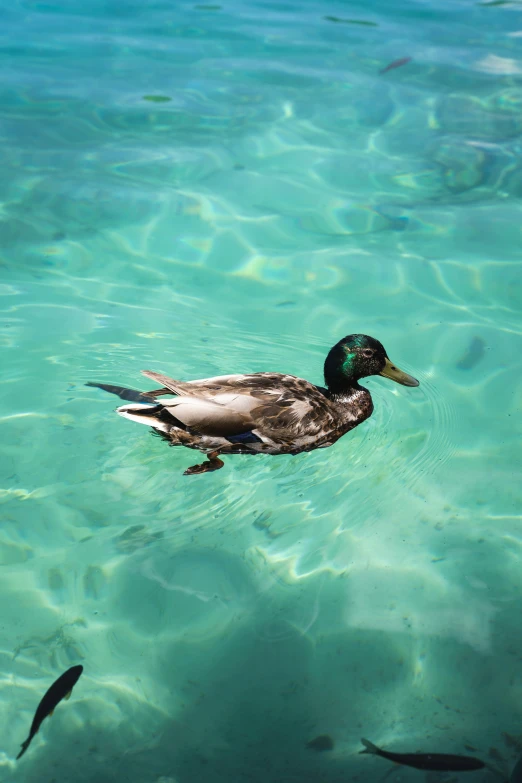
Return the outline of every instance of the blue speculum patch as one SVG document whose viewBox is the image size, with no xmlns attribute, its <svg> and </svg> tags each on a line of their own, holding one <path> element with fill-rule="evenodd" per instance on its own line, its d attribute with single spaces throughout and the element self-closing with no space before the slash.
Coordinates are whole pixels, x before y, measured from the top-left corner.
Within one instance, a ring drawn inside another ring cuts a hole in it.
<svg viewBox="0 0 522 783">
<path fill-rule="evenodd" d="M 252 432 L 248 432 L 237 435 L 230 436 L 226 436 L 226 439 L 233 443 L 246 443 L 244 444 L 250 443 L 261 442 L 261 439 Z"/>
</svg>

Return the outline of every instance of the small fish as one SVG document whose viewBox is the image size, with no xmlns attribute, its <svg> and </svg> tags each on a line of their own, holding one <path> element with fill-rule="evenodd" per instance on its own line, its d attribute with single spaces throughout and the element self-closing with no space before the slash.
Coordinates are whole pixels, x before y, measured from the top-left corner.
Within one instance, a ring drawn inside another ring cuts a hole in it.
<svg viewBox="0 0 522 783">
<path fill-rule="evenodd" d="M 488 755 L 496 761 L 501 763 L 505 761 L 505 760 L 501 755 L 498 750 L 494 747 L 490 747 L 488 754 Z"/>
<path fill-rule="evenodd" d="M 162 103 L 171 101 L 171 98 L 167 96 L 159 95 L 144 95 L 143 99 L 148 101 L 158 103 Z"/>
<path fill-rule="evenodd" d="M 505 743 L 507 747 L 512 747 L 518 750 L 522 749 L 522 736 L 511 735 L 506 732 L 502 732 L 502 736 Z"/>
<path fill-rule="evenodd" d="M 467 370 L 471 369 L 477 365 L 480 360 L 484 357 L 486 345 L 482 338 L 476 336 L 473 337 L 467 350 L 456 364 L 457 369 Z"/>
<path fill-rule="evenodd" d="M 68 699 L 74 687 L 83 671 L 83 665 L 77 665 L 70 668 L 53 683 L 43 697 L 39 704 L 34 717 L 28 737 L 21 745 L 21 750 L 17 757 L 17 761 L 26 751 L 33 738 L 38 731 L 44 719 L 48 716 L 52 715 L 55 708 L 62 699 Z"/>
<path fill-rule="evenodd" d="M 404 57 L 391 62 L 387 66 L 378 72 L 381 74 L 383 74 L 389 71 L 402 66 L 410 62 L 413 59 L 410 57 Z"/>
<path fill-rule="evenodd" d="M 365 26 L 377 27 L 379 25 L 376 23 L 371 21 L 355 19 L 346 19 L 333 16 L 324 16 L 323 19 L 329 21 L 336 23 L 341 23 L 358 25 Z"/>
<path fill-rule="evenodd" d="M 328 751 L 334 749 L 334 743 L 332 739 L 329 735 L 321 735 L 305 743 L 306 747 L 318 751 Z"/>
<path fill-rule="evenodd" d="M 360 740 L 366 748 L 359 753 L 368 753 L 378 755 L 391 761 L 423 770 L 452 771 L 462 771 L 475 770 L 483 768 L 487 765 L 480 760 L 473 757 L 448 754 L 404 753 L 395 753 L 382 750 L 366 739 Z"/>
</svg>

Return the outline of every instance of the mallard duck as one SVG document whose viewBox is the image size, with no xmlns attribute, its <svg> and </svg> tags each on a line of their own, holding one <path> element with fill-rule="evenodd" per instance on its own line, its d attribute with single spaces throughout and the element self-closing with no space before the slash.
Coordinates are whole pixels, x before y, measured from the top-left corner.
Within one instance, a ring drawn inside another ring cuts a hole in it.
<svg viewBox="0 0 522 783">
<path fill-rule="evenodd" d="M 228 454 L 296 454 L 330 446 L 369 417 L 373 411 L 373 402 L 369 391 L 357 383 L 362 377 L 380 375 L 410 387 L 419 386 L 418 380 L 398 369 L 389 359 L 383 346 L 378 340 L 364 334 L 353 334 L 343 338 L 329 352 L 324 365 L 325 388 L 292 375 L 269 372 L 227 375 L 191 381 L 179 381 L 156 372 L 142 371 L 144 375 L 161 385 L 153 391 L 141 392 L 123 387 L 93 382 L 86 385 L 101 388 L 133 403 L 116 408 L 116 412 L 123 417 L 149 426 L 171 445 L 180 445 L 206 452 L 207 460 L 184 471 L 185 476 L 219 470 L 224 464 L 220 456 Z M 157 398 L 170 394 L 169 399 L 158 402 Z"/>
</svg>

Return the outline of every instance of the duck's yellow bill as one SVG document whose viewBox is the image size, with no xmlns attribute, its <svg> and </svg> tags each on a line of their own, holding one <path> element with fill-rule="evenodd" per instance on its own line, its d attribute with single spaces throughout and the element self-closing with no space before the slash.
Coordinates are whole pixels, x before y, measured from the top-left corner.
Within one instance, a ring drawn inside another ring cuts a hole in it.
<svg viewBox="0 0 522 783">
<path fill-rule="evenodd" d="M 415 387 L 419 385 L 419 381 L 412 376 L 402 371 L 398 368 L 387 358 L 386 359 L 385 367 L 379 374 L 384 377 L 392 380 L 400 384 L 411 387 Z"/>
</svg>

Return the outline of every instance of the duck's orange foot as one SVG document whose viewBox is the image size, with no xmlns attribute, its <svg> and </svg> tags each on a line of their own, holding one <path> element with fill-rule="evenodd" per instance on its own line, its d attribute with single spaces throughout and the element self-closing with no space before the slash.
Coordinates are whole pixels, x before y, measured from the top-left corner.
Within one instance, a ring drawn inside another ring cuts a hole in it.
<svg viewBox="0 0 522 783">
<path fill-rule="evenodd" d="M 184 475 L 194 475 L 214 471 L 224 467 L 224 463 L 218 456 L 218 452 L 214 452 L 208 455 L 208 460 L 200 464 L 192 466 L 184 471 Z"/>
</svg>

